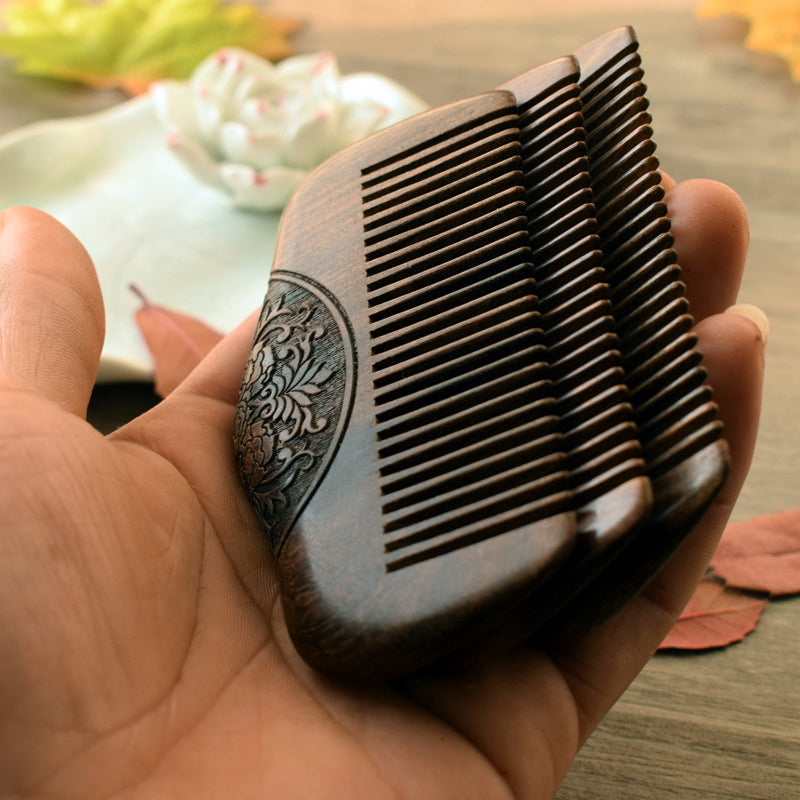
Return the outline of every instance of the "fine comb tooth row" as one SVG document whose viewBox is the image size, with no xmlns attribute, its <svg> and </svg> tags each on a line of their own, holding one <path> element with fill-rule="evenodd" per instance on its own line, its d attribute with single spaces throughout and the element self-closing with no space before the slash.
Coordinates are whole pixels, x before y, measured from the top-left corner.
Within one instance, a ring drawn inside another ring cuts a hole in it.
<svg viewBox="0 0 800 800">
<path fill-rule="evenodd" d="M 582 508 L 626 482 L 644 476 L 644 464 L 627 393 L 602 260 L 589 174 L 576 60 L 567 57 L 533 71 L 506 85 L 516 95 L 520 120 L 527 223 L 547 353 L 577 508 Z M 584 526 L 598 526 L 597 514 L 578 515 Z"/>
<path fill-rule="evenodd" d="M 362 203 L 375 411 L 382 498 L 382 517 L 389 572 L 500 534 L 567 509 L 571 501 L 566 463 L 547 366 L 527 240 L 518 123 L 513 107 L 363 171 Z"/>
<path fill-rule="evenodd" d="M 601 52 L 587 53 L 582 61 L 581 91 L 592 187 L 597 209 L 598 231 L 625 372 L 649 475 L 655 479 L 721 436 L 721 428 L 702 369 L 678 266 L 653 142 L 638 45 L 631 31 L 616 32 L 616 42 Z"/>
</svg>

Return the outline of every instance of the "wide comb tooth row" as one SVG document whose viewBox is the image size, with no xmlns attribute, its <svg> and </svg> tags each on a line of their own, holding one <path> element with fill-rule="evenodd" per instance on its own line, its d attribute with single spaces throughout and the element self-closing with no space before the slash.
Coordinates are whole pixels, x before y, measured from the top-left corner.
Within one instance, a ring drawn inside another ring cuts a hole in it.
<svg viewBox="0 0 800 800">
<path fill-rule="evenodd" d="M 387 567 L 390 571 L 431 558 L 565 510 L 570 504 L 565 458 L 547 367 L 528 249 L 517 115 L 508 112 L 477 120 L 445 138 L 373 166 L 363 173 L 362 196 L 373 382 Z"/>
<path fill-rule="evenodd" d="M 597 207 L 598 229 L 626 375 L 649 475 L 657 478 L 721 436 L 721 425 L 704 380 L 687 301 L 683 290 L 658 171 L 637 41 L 631 36 L 612 52 L 589 58 L 582 71 L 581 90 L 593 193 Z"/>
<path fill-rule="evenodd" d="M 517 95 L 523 151 L 523 170 L 529 238 L 545 339 L 576 504 L 579 509 L 631 479 L 643 476 L 644 466 L 625 384 L 602 260 L 589 175 L 577 65 L 572 59 L 563 59 L 537 70 L 508 86 Z M 580 515 L 583 525 L 598 525 L 597 515 Z"/>
</svg>

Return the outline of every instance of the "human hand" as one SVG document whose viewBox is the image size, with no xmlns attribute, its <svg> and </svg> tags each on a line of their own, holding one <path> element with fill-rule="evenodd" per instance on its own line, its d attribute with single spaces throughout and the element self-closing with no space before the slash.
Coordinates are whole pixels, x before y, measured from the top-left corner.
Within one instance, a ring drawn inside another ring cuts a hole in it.
<svg viewBox="0 0 800 800">
<path fill-rule="evenodd" d="M 658 646 L 705 569 L 746 474 L 755 439 L 763 368 L 763 343 L 755 325 L 738 315 L 719 313 L 735 302 L 747 247 L 746 217 L 737 197 L 719 184 L 697 181 L 670 187 L 667 199 L 706 366 L 720 407 L 732 456 L 732 474 L 713 507 L 653 582 L 616 615 L 570 646 L 549 653 L 522 646 L 460 674 L 419 677 L 390 686 L 360 688 L 336 683 L 313 672 L 299 659 L 287 636 L 268 548 L 236 478 L 231 438 L 234 405 L 256 318 L 252 317 L 224 340 L 174 393 L 152 410 L 105 438 L 84 420 L 102 346 L 103 316 L 99 286 L 89 258 L 72 236 L 50 217 L 29 209 L 9 209 L 0 222 L 0 793 L 8 796 L 125 797 L 426 798 L 545 798 L 553 795 L 582 743 Z"/>
</svg>

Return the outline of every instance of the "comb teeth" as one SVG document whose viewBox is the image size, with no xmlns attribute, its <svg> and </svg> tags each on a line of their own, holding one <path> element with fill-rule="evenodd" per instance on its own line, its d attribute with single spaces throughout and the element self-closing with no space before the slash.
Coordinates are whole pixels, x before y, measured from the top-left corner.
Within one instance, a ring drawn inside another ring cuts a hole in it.
<svg viewBox="0 0 800 800">
<path fill-rule="evenodd" d="M 637 42 L 631 28 L 620 28 L 580 49 L 581 89 L 592 190 L 597 209 L 598 230 L 625 374 L 647 471 L 653 485 L 654 506 L 646 527 L 633 535 L 567 603 L 537 632 L 540 638 L 562 637 L 566 631 L 579 631 L 613 613 L 650 580 L 702 515 L 724 480 L 727 470 L 727 448 L 721 440 L 722 429 L 698 352 L 674 250 L 648 113 Z"/>
<path fill-rule="evenodd" d="M 545 354 L 526 237 L 520 146 L 516 114 L 505 113 L 476 121 L 474 125 L 362 171 L 362 202 L 374 394 L 387 568 L 390 572 L 564 510 L 570 502 L 565 459 L 544 358 Z M 529 376 L 525 392 L 519 392 L 520 376 Z"/>
<path fill-rule="evenodd" d="M 654 147 L 637 42 L 632 35 L 619 32 L 620 42 L 615 52 L 585 54 L 582 73 L 581 90 L 592 188 L 597 204 L 598 229 L 624 366 L 649 475 L 655 479 L 721 436 L 721 425 L 707 391 L 680 395 L 685 386 L 701 386 L 704 376 L 691 331 L 692 324 L 677 263 Z"/>
<path fill-rule="evenodd" d="M 532 72 L 507 86 L 517 96 L 522 145 L 527 224 L 548 359 L 564 435 L 576 508 L 581 508 L 627 481 L 644 475 L 644 465 L 625 385 L 600 249 L 589 173 L 577 64 L 571 59 L 563 59 Z M 598 524 L 594 514 L 578 515 L 588 525 Z"/>
</svg>

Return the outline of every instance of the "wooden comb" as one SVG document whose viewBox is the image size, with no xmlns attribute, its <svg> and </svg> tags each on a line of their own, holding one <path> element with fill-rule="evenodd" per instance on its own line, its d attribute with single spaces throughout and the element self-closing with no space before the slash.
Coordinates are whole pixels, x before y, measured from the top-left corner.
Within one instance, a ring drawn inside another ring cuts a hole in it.
<svg viewBox="0 0 800 800">
<path fill-rule="evenodd" d="M 603 259 L 630 396 L 654 496 L 654 506 L 647 524 L 627 540 L 623 551 L 552 620 L 550 635 L 559 635 L 570 628 L 579 630 L 613 613 L 649 581 L 695 525 L 721 487 L 728 473 L 729 456 L 711 387 L 706 383 L 685 291 L 675 253 L 653 139 L 638 42 L 632 28 L 622 26 L 579 49 L 581 97 L 588 150 L 590 174 Z"/>
<path fill-rule="evenodd" d="M 373 680 L 395 677 L 448 659 L 479 641 L 516 640 L 609 589 L 604 577 L 650 537 L 651 521 L 671 532 L 700 513 L 703 502 L 686 502 L 674 475 L 697 474 L 693 450 L 680 436 L 703 440 L 690 425 L 675 437 L 669 424 L 647 440 L 639 430 L 680 402 L 673 391 L 647 393 L 648 380 L 634 381 L 649 364 L 632 359 L 652 338 L 683 355 L 675 337 L 625 311 L 622 286 L 629 270 L 610 281 L 606 261 L 617 232 L 636 217 L 626 204 L 595 208 L 602 175 L 626 157 L 624 146 L 609 150 L 601 120 L 586 136 L 583 116 L 589 88 L 572 57 L 534 71 L 496 91 L 427 113 L 374 136 L 328 161 L 299 189 L 284 214 L 273 271 L 237 406 L 235 438 L 240 473 L 275 554 L 287 622 L 294 643 L 308 663 L 331 674 Z M 691 367 L 668 365 L 659 386 L 698 368 L 693 355 Z M 678 448 L 660 471 L 658 436 Z M 669 552 L 665 541 L 645 557 L 651 567 Z M 655 518 L 651 513 L 651 480 L 657 489 Z M 610 68 L 595 56 L 602 78 Z M 664 499 L 678 497 L 679 513 Z"/>
<path fill-rule="evenodd" d="M 237 409 L 235 432 L 240 469 L 275 554 L 288 626 L 298 651 L 315 667 L 343 676 L 378 678 L 400 675 L 443 658 L 498 620 L 557 568 L 574 546 L 576 523 L 531 272 L 515 97 L 505 92 L 493 92 L 426 114 L 383 132 L 329 160 L 300 188 L 286 209 L 269 287 Z"/>
</svg>

